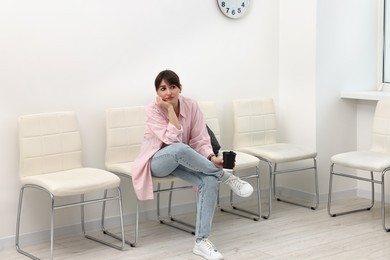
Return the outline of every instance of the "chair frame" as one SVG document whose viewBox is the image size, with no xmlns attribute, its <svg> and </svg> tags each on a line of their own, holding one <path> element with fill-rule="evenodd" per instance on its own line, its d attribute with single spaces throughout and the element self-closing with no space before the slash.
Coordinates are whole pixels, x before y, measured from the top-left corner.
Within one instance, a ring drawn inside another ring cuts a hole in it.
<svg viewBox="0 0 390 260">
<path fill-rule="evenodd" d="M 304 207 L 314 210 L 318 207 L 319 202 L 318 174 L 317 170 L 316 155 L 312 156 L 308 154 L 299 158 L 282 159 L 284 160 L 269 158 L 264 158 L 268 156 L 256 151 L 257 147 L 280 144 L 276 139 L 277 128 L 275 106 L 272 98 L 266 97 L 255 98 L 239 99 L 233 100 L 234 128 L 234 147 L 237 151 L 241 151 L 257 157 L 268 165 L 269 182 L 268 211 L 268 215 L 262 215 L 262 218 L 269 219 L 271 215 L 272 205 L 272 199 Z M 281 198 L 276 196 L 276 176 L 282 174 L 305 171 L 313 169 L 315 186 L 315 202 L 314 206 L 309 206 L 305 204 L 295 202 Z M 313 159 L 313 165 L 308 167 L 305 166 L 294 168 L 278 170 L 278 166 L 282 164 L 286 164 L 294 162 L 301 162 Z M 251 127 L 238 128 L 238 121 L 241 117 L 245 117 L 246 121 Z M 240 115 L 238 115 L 238 106 L 244 101 L 245 105 L 240 107 Z M 245 145 L 239 143 L 239 139 L 245 142 Z M 260 113 L 252 113 L 258 109 Z M 245 134 L 245 139 L 239 136 Z M 250 123 L 247 122 L 249 117 Z M 260 147 L 257 151 L 261 151 Z"/>
<path fill-rule="evenodd" d="M 358 150 L 337 154 L 331 157 L 330 174 L 328 200 L 327 208 L 329 216 L 333 217 L 372 209 L 375 202 L 375 184 L 379 184 L 381 187 L 381 207 L 382 227 L 386 232 L 390 232 L 390 227 L 386 226 L 385 176 L 390 170 L 390 130 L 389 126 L 390 120 L 390 100 L 388 99 L 378 100 L 373 118 L 371 137 L 371 147 L 367 150 Z M 371 202 L 367 207 L 357 208 L 336 213 L 333 213 L 331 209 L 332 205 L 333 179 L 334 176 L 338 176 L 371 183 Z M 344 170 L 344 168 L 357 170 L 362 172 L 362 175 L 355 175 L 355 173 L 350 173 Z M 340 166 L 340 169 L 335 170 L 336 165 Z M 369 171 L 369 176 L 363 175 Z"/>
<path fill-rule="evenodd" d="M 316 158 L 312 158 L 313 162 L 313 166 L 309 167 L 304 167 L 292 169 L 284 170 L 277 170 L 278 163 L 273 163 L 263 158 L 259 157 L 260 160 L 265 162 L 268 164 L 269 172 L 269 186 L 268 209 L 268 214 L 261 216 L 265 219 L 269 219 L 271 215 L 272 205 L 272 200 L 273 198 L 279 201 L 307 208 L 314 210 L 318 208 L 319 202 L 319 197 L 318 176 Z M 276 194 L 276 176 L 282 174 L 303 171 L 310 170 L 313 169 L 314 178 L 315 186 L 315 197 L 316 197 L 314 206 L 310 206 L 305 204 L 299 203 L 293 201 L 280 198 Z"/>
<path fill-rule="evenodd" d="M 85 200 L 85 194 L 80 192 L 79 194 L 75 193 L 74 196 L 80 196 L 80 198 L 77 202 L 67 203 L 56 203 L 56 198 L 63 198 L 72 196 L 74 195 L 56 195 L 52 192 L 43 186 L 26 181 L 20 188 L 19 200 L 18 204 L 16 226 L 15 245 L 17 252 L 18 252 L 32 259 L 40 259 L 23 249 L 20 244 L 20 236 L 23 200 L 26 188 L 46 193 L 50 198 L 50 259 L 53 259 L 54 255 L 54 244 L 55 218 L 54 213 L 56 210 L 79 206 L 81 207 L 81 226 L 84 237 L 119 250 L 123 250 L 125 246 L 125 238 L 123 222 L 123 217 L 121 193 L 120 186 L 110 186 L 109 190 L 117 189 L 117 194 L 107 197 L 107 189 L 101 189 L 105 193 L 103 197 L 99 197 L 94 199 Z M 119 206 L 121 237 L 120 236 L 121 245 L 119 246 L 113 243 L 109 243 L 99 238 L 87 234 L 85 227 L 85 216 L 84 218 L 85 205 L 100 203 L 104 203 L 115 200 L 118 202 Z M 57 118 L 63 116 L 69 117 L 71 123 L 75 124 L 73 132 L 78 136 L 74 140 L 81 142 L 80 132 L 78 128 L 78 124 L 75 112 L 64 111 L 66 112 L 47 113 L 34 115 L 29 115 L 26 117 L 37 116 L 36 120 L 41 120 L 46 117 L 51 118 Z M 79 148 L 80 155 L 74 159 L 80 160 L 76 163 L 71 164 L 68 168 L 60 167 L 53 167 L 51 171 L 39 171 L 39 173 L 33 172 L 34 176 L 61 172 L 68 169 L 82 169 L 83 167 L 81 163 L 81 148 Z M 27 159 L 42 156 L 41 150 L 36 152 L 27 156 L 20 151 L 20 165 Z M 59 130 L 48 132 L 37 132 L 43 137 L 59 133 L 64 134 L 62 127 L 60 132 Z M 27 175 L 27 171 L 20 169 L 21 177 Z M 61 155 L 69 151 L 67 150 L 61 150 Z M 98 190 L 87 192 L 88 193 L 97 192 Z M 21 133 L 21 128 L 19 131 L 19 136 Z M 52 154 L 43 154 L 47 156 Z M 48 129 L 42 128 L 46 131 Z"/>
<path fill-rule="evenodd" d="M 121 192 L 119 186 L 117 189 L 118 193 L 117 196 L 112 196 L 110 197 L 104 196 L 104 198 L 88 200 L 84 200 L 84 194 L 80 195 L 81 197 L 79 202 L 65 204 L 61 204 L 55 205 L 55 196 L 50 192 L 44 188 L 39 186 L 30 184 L 26 184 L 21 187 L 19 199 L 18 208 L 16 230 L 15 243 L 17 251 L 22 254 L 32 259 L 40 259 L 35 256 L 22 249 L 20 246 L 20 226 L 22 211 L 22 205 L 24 194 L 25 189 L 28 188 L 39 190 L 44 192 L 49 195 L 51 200 L 50 221 L 50 259 L 53 259 L 54 255 L 54 231 L 55 227 L 54 222 L 54 214 L 55 210 L 67 208 L 77 206 L 81 206 L 81 226 L 84 237 L 119 250 L 123 250 L 125 246 L 122 208 L 121 197 Z M 85 205 L 103 202 L 104 203 L 113 200 L 117 200 L 119 205 L 120 218 L 121 228 L 121 237 L 117 237 L 122 241 L 121 247 L 116 245 L 97 238 L 87 234 L 85 228 L 84 207 Z"/>
<path fill-rule="evenodd" d="M 327 211 L 329 216 L 334 217 L 362 211 L 367 211 L 371 210 L 375 203 L 375 189 L 374 184 L 381 184 L 381 208 L 382 226 L 385 231 L 388 232 L 390 231 L 390 227 L 386 227 L 386 218 L 385 214 L 386 210 L 385 205 L 386 205 L 385 200 L 385 175 L 390 171 L 390 167 L 386 168 L 380 173 L 382 179 L 378 180 L 374 179 L 374 172 L 370 170 L 370 178 L 368 178 L 347 174 L 339 172 L 335 172 L 334 169 L 335 163 L 332 163 L 330 167 L 330 172 L 329 189 L 328 198 Z M 371 183 L 371 201 L 369 206 L 361 208 L 335 213 L 331 213 L 332 199 L 333 176 L 339 176 L 354 179 Z"/>
<path fill-rule="evenodd" d="M 170 188 L 161 189 L 161 183 L 157 183 L 157 189 L 152 192 L 157 195 L 156 202 L 157 206 L 156 207 L 157 220 L 161 223 L 169 226 L 186 232 L 195 235 L 195 225 L 189 223 L 184 221 L 177 218 L 172 215 L 172 197 L 174 191 L 178 191 L 190 189 L 193 189 L 193 186 L 187 185 L 180 186 L 174 187 L 174 181 L 170 181 Z M 134 241 L 132 241 L 125 239 L 125 243 L 132 247 L 136 247 L 139 239 L 139 205 L 140 201 L 136 198 L 136 209 L 134 239 Z M 161 216 L 161 209 L 160 194 L 169 192 L 167 216 Z M 105 204 L 103 204 L 102 216 L 102 229 L 104 233 L 120 241 L 121 237 L 111 232 L 105 228 L 104 220 L 105 210 Z M 131 181 L 132 181 L 131 176 L 123 173 L 117 172 L 112 172 L 120 177 L 128 179 L 130 184 L 130 188 L 132 188 Z"/>
<path fill-rule="evenodd" d="M 218 192 L 217 205 L 220 211 L 229 213 L 257 221 L 261 218 L 262 214 L 260 182 L 260 175 L 259 164 L 255 167 L 255 173 L 250 175 L 238 176 L 242 179 L 251 179 L 256 178 L 257 196 L 257 210 L 256 212 L 245 209 L 236 205 L 234 201 L 234 194 L 232 190 L 230 190 L 229 203 L 229 209 L 222 207 L 220 200 L 220 186 L 221 182 L 219 182 Z M 214 102 L 209 102 L 205 101 L 203 102 L 198 102 L 199 105 L 205 118 L 206 123 L 214 133 L 219 142 L 220 133 L 219 120 Z M 237 152 L 246 155 L 254 156 L 243 152 Z M 218 157 L 222 156 L 222 151 L 220 151 Z M 235 175 L 236 170 L 233 168 L 233 174 Z M 212 108 L 212 111 L 208 110 Z"/>
</svg>

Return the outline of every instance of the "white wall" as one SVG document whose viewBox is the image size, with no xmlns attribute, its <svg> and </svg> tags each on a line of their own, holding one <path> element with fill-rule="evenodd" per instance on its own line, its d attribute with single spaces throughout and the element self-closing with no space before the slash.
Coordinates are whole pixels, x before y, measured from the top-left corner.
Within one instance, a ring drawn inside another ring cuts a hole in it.
<svg viewBox="0 0 390 260">
<path fill-rule="evenodd" d="M 318 163 L 321 174 L 320 181 L 321 185 L 325 190 L 328 184 L 330 158 L 333 154 L 360 149 L 368 149 L 370 142 L 371 121 L 373 113 L 372 107 L 377 103 L 370 101 L 370 105 L 360 109 L 356 106 L 361 102 L 353 100 L 340 99 L 340 91 L 353 90 L 375 90 L 377 86 L 378 57 L 377 57 L 379 42 L 378 44 L 379 25 L 378 0 L 319 0 L 317 7 L 317 80 L 316 88 L 317 97 L 316 111 L 317 137 Z M 357 182 L 335 177 L 334 191 L 344 192 L 349 190 L 356 193 Z"/>
<path fill-rule="evenodd" d="M 175 70 L 181 77 L 183 85 L 183 94 L 202 100 L 210 100 L 218 103 L 224 134 L 222 138 L 226 147 L 232 146 L 229 136 L 231 100 L 235 98 L 255 96 L 278 96 L 278 0 L 252 0 L 250 10 L 243 19 L 236 21 L 223 17 L 215 1 L 199 0 L 195 4 L 180 0 L 121 1 L 79 0 L 55 1 L 46 0 L 27 1 L 0 1 L 0 121 L 0 164 L 2 171 L 0 206 L 0 240 L 14 235 L 17 203 L 19 194 L 18 169 L 17 117 L 22 114 L 64 110 L 73 110 L 77 112 L 82 129 L 85 151 L 84 156 L 85 166 L 104 167 L 104 109 L 111 107 L 146 104 L 154 99 L 154 79 L 158 72 L 167 68 Z M 33 202 L 46 197 L 30 192 L 25 207 L 25 213 L 30 216 L 22 230 L 29 232 L 47 230 L 49 226 L 44 211 L 48 208 Z M 76 210 L 70 210 L 64 218 L 58 218 L 57 224 L 61 227 L 79 222 Z M 154 207 L 154 202 L 143 205 L 143 211 Z M 126 203 L 126 213 L 133 212 L 133 208 Z M 180 202 L 193 201 L 193 197 L 186 197 Z M 91 215 L 88 219 L 95 219 L 99 215 Z"/>
<path fill-rule="evenodd" d="M 316 91 L 315 87 L 316 83 L 316 17 L 317 19 L 316 8 L 317 2 L 310 0 L 298 0 L 294 1 L 286 0 L 280 0 L 279 53 L 279 115 L 280 113 L 279 122 L 280 136 L 281 140 L 288 140 L 288 142 L 303 145 L 311 149 L 316 150 Z M 308 175 L 303 174 L 298 177 L 294 174 L 292 174 L 280 177 L 280 185 L 293 189 L 305 191 L 314 194 L 314 179 L 312 174 Z"/>
</svg>

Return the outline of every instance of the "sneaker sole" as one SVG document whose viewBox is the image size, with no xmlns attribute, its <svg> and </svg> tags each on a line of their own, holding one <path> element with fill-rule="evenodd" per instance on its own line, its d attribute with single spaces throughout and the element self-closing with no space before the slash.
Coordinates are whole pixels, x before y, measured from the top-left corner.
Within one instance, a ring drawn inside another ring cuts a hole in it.
<svg viewBox="0 0 390 260">
<path fill-rule="evenodd" d="M 238 196 L 243 197 L 248 197 L 252 195 L 253 194 L 253 190 L 249 192 L 244 194 L 240 194 L 234 193 Z"/>
<path fill-rule="evenodd" d="M 201 256 L 208 260 L 221 260 L 224 258 L 222 257 L 223 258 L 217 257 L 213 257 L 205 255 L 203 252 L 198 250 L 194 248 L 193 251 L 194 254 Z"/>
</svg>

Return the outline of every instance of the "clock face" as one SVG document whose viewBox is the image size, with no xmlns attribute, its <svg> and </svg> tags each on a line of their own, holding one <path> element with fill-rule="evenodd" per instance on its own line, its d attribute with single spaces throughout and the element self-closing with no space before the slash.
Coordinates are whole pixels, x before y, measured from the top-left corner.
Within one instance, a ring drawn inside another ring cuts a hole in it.
<svg viewBox="0 0 390 260">
<path fill-rule="evenodd" d="M 247 10 L 248 9 L 250 0 L 217 0 L 220 9 L 223 14 L 230 18 L 239 18 L 244 15 Z"/>
</svg>

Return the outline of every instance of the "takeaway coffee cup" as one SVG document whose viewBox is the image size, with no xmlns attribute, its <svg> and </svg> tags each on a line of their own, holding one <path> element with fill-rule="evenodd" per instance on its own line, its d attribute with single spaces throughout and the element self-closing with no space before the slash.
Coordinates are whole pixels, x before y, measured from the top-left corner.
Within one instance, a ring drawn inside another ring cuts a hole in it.
<svg viewBox="0 0 390 260">
<path fill-rule="evenodd" d="M 228 169 L 233 169 L 235 164 L 235 161 L 236 153 L 232 151 L 224 151 L 223 154 L 223 168 Z"/>
</svg>

